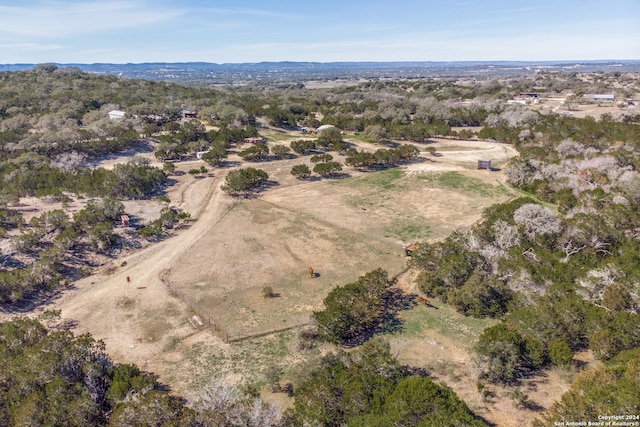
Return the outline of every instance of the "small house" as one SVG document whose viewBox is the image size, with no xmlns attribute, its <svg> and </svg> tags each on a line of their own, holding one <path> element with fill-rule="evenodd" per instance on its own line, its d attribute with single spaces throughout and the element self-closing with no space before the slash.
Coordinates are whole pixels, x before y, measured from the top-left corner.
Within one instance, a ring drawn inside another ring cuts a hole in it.
<svg viewBox="0 0 640 427">
<path fill-rule="evenodd" d="M 113 111 L 109 111 L 108 114 L 109 119 L 114 120 L 120 120 L 124 118 L 125 117 L 125 113 L 124 111 L 116 110 L 111 110 Z"/>
<path fill-rule="evenodd" d="M 326 130 L 336 128 L 334 125 L 326 124 L 325 125 L 321 125 L 321 126 L 317 128 L 317 132 L 322 132 Z"/>
<path fill-rule="evenodd" d="M 614 101 L 615 99 L 615 95 L 613 94 L 587 94 L 583 95 L 583 98 L 594 101 Z"/>
<path fill-rule="evenodd" d="M 198 112 L 194 111 L 183 109 L 180 113 L 182 118 L 185 119 L 195 118 L 197 117 L 197 113 Z"/>
</svg>

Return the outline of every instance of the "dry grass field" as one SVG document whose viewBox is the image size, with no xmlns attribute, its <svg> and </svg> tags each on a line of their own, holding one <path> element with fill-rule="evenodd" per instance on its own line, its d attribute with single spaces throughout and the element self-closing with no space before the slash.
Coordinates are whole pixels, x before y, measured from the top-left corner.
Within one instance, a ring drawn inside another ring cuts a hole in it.
<svg viewBox="0 0 640 427">
<path fill-rule="evenodd" d="M 297 349 L 296 327 L 308 322 L 312 311 L 322 309 L 322 300 L 333 287 L 347 283 L 368 271 L 382 266 L 392 275 L 402 272 L 407 264 L 402 245 L 413 241 L 441 239 L 458 227 L 474 224 L 486 207 L 511 197 L 501 172 L 475 169 L 478 158 L 490 158 L 498 169 L 517 153 L 508 145 L 478 141 L 434 140 L 429 144 L 439 151 L 436 157 L 423 152 L 418 161 L 396 168 L 371 172 L 356 171 L 346 167 L 339 178 L 299 181 L 289 174 L 293 164 L 309 163 L 309 156 L 248 164 L 266 171 L 272 184 L 254 198 L 234 199 L 219 189 L 229 168 L 215 169 L 198 179 L 184 172 L 203 163 L 195 161 L 177 163 L 176 183 L 166 192 L 173 205 L 191 213 L 194 220 L 189 226 L 175 231 L 166 239 L 109 261 L 101 271 L 72 284 L 70 289 L 41 309 L 62 309 L 62 316 L 77 323 L 76 334 L 87 331 L 105 342 L 106 349 L 116 362 L 135 363 L 160 375 L 160 380 L 187 396 L 212 377 L 222 377 L 234 383 L 264 385 L 264 374 L 270 365 L 285 367 L 285 377 L 295 381 L 309 371 L 308 367 L 332 346 L 324 345 L 302 352 Z M 479 400 L 471 365 L 470 346 L 490 322 L 462 317 L 446 306 L 430 311 L 421 305 L 403 313 L 404 331 L 387 336 L 402 363 L 427 368 L 433 376 L 454 388 L 477 412 L 498 425 L 512 425 L 496 415 L 504 399 L 490 403 Z M 194 327 L 189 320 L 195 314 L 184 301 L 188 301 L 234 336 L 257 336 L 234 342 L 225 342 L 208 327 Z M 286 144 L 302 135 L 266 132 L 270 143 Z M 411 271 L 400 275 L 399 286 L 407 292 L 416 292 Z M 157 209 L 150 200 L 127 208 L 141 213 Z M 532 394 L 532 399 L 540 404 L 561 394 L 562 386 L 545 397 Z M 533 415 L 507 408 L 509 421 Z M 376 150 L 372 145 L 347 137 L 358 149 Z M 287 406 L 291 400 L 267 393 L 264 397 Z M 262 289 L 269 285 L 278 296 L 264 299 Z M 108 164 L 126 161 L 125 157 L 108 159 Z M 309 277 L 307 267 L 312 266 L 317 277 Z M 230 162 L 240 162 L 239 157 L 231 155 Z M 182 299 L 166 286 L 170 283 Z"/>
<path fill-rule="evenodd" d="M 475 146 L 456 141 L 440 144 L 444 155 L 404 167 L 372 172 L 349 172 L 351 176 L 302 183 L 289 175 L 291 166 L 302 161 L 298 159 L 257 163 L 279 184 L 254 199 L 231 201 L 222 218 L 169 268 L 167 279 L 181 295 L 187 295 L 203 314 L 210 317 L 232 335 L 254 335 L 307 323 L 312 311 L 322 308 L 322 301 L 331 288 L 354 280 L 371 269 L 382 267 L 392 276 L 400 272 L 406 264 L 403 245 L 413 241 L 442 238 L 456 228 L 474 223 L 483 208 L 507 198 L 509 192 L 496 182 L 498 173 L 464 169 L 464 162 L 474 165 L 480 149 L 494 150 L 491 144 L 475 142 Z M 264 299 L 262 292 L 264 286 L 270 286 L 278 297 Z M 316 277 L 310 278 L 306 269 L 313 267 Z"/>
</svg>

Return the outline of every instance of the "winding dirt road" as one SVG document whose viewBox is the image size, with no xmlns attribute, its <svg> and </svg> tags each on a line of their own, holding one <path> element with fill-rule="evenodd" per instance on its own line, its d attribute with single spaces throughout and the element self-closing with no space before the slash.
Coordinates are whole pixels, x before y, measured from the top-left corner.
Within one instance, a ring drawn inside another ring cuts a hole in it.
<svg viewBox="0 0 640 427">
<path fill-rule="evenodd" d="M 193 221 L 190 226 L 167 239 L 117 259 L 118 266 L 113 273 L 94 274 L 75 283 L 73 290 L 67 292 L 49 308 L 61 309 L 63 318 L 79 321 L 76 332 L 89 332 L 96 338 L 105 341 L 107 351 L 117 362 L 144 364 L 146 369 L 161 370 L 161 363 L 154 363 L 154 356 L 163 351 L 170 340 L 183 337 L 195 332 L 188 323 L 171 324 L 169 319 L 177 317 L 184 320 L 187 316 L 164 316 L 166 310 L 186 310 L 183 303 L 173 296 L 165 284 L 158 279 L 163 270 L 171 268 L 176 259 L 186 252 L 222 218 L 232 202 L 219 188 L 223 178 L 222 174 L 216 177 L 192 180 L 176 190 L 182 197 L 179 207 L 192 214 Z"/>
</svg>

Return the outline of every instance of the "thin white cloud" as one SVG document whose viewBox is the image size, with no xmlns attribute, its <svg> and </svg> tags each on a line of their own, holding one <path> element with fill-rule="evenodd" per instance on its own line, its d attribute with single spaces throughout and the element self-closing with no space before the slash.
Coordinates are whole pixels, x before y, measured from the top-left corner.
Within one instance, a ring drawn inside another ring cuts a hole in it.
<svg viewBox="0 0 640 427">
<path fill-rule="evenodd" d="M 286 42 L 236 43 L 220 46 L 214 51 L 219 55 L 224 56 L 228 62 L 257 62 L 267 60 L 334 61 L 405 61 L 446 60 L 556 60 L 631 59 L 640 57 L 640 46 L 633 46 L 639 35 L 629 33 L 623 36 L 612 34 L 606 37 L 595 35 L 586 37 L 582 34 L 562 34 L 561 36 L 542 32 L 530 32 L 505 38 L 497 35 L 474 38 L 469 35 L 442 31 L 438 32 L 404 34 L 393 37 L 368 38 L 364 39 L 315 42 Z"/>
<path fill-rule="evenodd" d="M 133 2 L 118 1 L 104 2 L 92 1 L 74 4 L 66 2 L 44 2 L 37 5 L 21 6 L 0 6 L 0 37 L 24 37 L 39 38 L 43 37 L 56 38 L 65 38 L 84 34 L 139 27 L 168 20 L 183 14 L 182 10 L 147 6 Z"/>
<path fill-rule="evenodd" d="M 298 13 L 282 12 L 259 9 L 245 8 L 238 8 L 235 7 L 231 8 L 209 8 L 199 11 L 199 13 L 207 12 L 217 15 L 227 15 L 250 16 L 258 16 L 289 19 L 294 20 L 306 19 L 308 16 Z"/>
<path fill-rule="evenodd" d="M 0 45 L 0 50 L 5 49 L 16 49 L 28 51 L 50 51 L 62 49 L 64 46 L 60 44 L 52 44 L 30 43 L 5 43 Z"/>
</svg>

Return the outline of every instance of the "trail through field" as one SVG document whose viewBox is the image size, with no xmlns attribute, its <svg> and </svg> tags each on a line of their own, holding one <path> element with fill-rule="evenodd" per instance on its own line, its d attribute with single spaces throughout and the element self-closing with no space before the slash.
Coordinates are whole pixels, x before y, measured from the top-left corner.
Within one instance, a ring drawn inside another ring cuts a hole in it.
<svg viewBox="0 0 640 427">
<path fill-rule="evenodd" d="M 209 176 L 197 178 L 185 173 L 191 168 L 200 166 L 202 161 L 177 162 L 176 184 L 169 188 L 167 195 L 175 206 L 191 214 L 193 220 L 188 227 L 172 231 L 172 236 L 142 249 L 113 259 L 112 264 L 77 282 L 43 309 L 61 309 L 63 318 L 78 322 L 75 333 L 89 332 L 105 342 L 107 352 L 117 363 L 134 363 L 159 375 L 163 381 L 179 370 L 185 376 L 190 364 L 173 350 L 192 340 L 205 340 L 223 353 L 228 345 L 208 332 L 186 339 L 205 329 L 197 329 L 187 320 L 194 315 L 185 303 L 173 295 L 159 275 L 170 276 L 173 282 L 190 288 L 189 296 L 215 296 L 232 285 L 237 287 L 215 300 L 204 298 L 205 308 L 214 320 L 235 308 L 235 314 L 245 314 L 248 319 L 276 322 L 280 328 L 300 321 L 268 315 L 279 300 L 265 301 L 260 291 L 266 283 L 281 294 L 281 304 L 300 296 L 290 306 L 301 312 L 317 309 L 329 289 L 381 265 L 392 270 L 404 262 L 402 242 L 419 234 L 439 236 L 474 220 L 473 213 L 507 195 L 501 194 L 477 196 L 477 188 L 461 193 L 457 187 L 476 180 L 492 186 L 502 174 L 476 170 L 474 163 L 478 157 L 490 157 L 498 164 L 504 164 L 514 154 L 512 147 L 490 142 L 438 140 L 433 144 L 443 156 L 404 166 L 396 173 L 391 170 L 384 173 L 349 170 L 347 179 L 298 181 L 290 173 L 292 165 L 309 162 L 309 156 L 242 165 L 265 169 L 276 186 L 261 193 L 258 200 L 235 200 L 221 191 L 220 187 L 229 169 L 214 169 Z M 281 267 L 277 274 L 265 268 L 283 259 L 299 260 L 286 271 Z M 320 270 L 320 276 L 312 281 L 304 275 L 309 265 Z M 428 179 L 430 172 L 455 173 L 438 182 Z M 429 218 L 429 228 L 416 227 L 421 218 Z M 297 226 L 314 231 L 308 236 L 301 234 Z M 357 142 L 356 146 L 370 150 L 372 145 Z M 228 158 L 232 162 L 241 162 L 235 153 Z M 208 272 L 214 271 L 221 279 L 216 282 Z M 273 236 L 275 224 L 283 233 Z M 464 208 L 465 215 L 450 213 Z M 335 154 L 336 160 L 344 162 L 344 156 Z M 284 280 L 283 271 L 293 278 Z M 127 161 L 123 159 L 109 159 L 113 162 Z M 288 314 L 281 310 L 279 317 Z M 379 192 L 375 185 L 383 185 Z"/>
<path fill-rule="evenodd" d="M 75 283 L 75 290 L 66 293 L 52 308 L 61 309 L 64 318 L 81 320 L 76 332 L 91 332 L 95 338 L 104 340 L 107 352 L 118 362 L 147 363 L 147 369 L 159 369 L 161 365 L 155 364 L 153 358 L 169 344 L 171 339 L 179 339 L 193 333 L 192 327 L 182 321 L 186 316 L 186 310 L 181 302 L 171 295 L 170 291 L 159 279 L 159 274 L 172 265 L 176 259 L 186 252 L 222 218 L 229 208 L 230 202 L 219 189 L 222 180 L 221 175 L 216 177 L 189 181 L 186 186 L 173 190 L 183 194 L 178 206 L 191 214 L 195 221 L 187 228 L 178 232 L 174 236 L 141 250 L 117 259 L 118 264 L 113 272 L 92 275 Z M 185 311 L 185 316 L 175 314 Z"/>
</svg>

